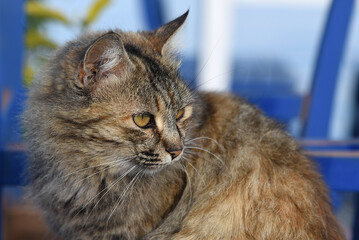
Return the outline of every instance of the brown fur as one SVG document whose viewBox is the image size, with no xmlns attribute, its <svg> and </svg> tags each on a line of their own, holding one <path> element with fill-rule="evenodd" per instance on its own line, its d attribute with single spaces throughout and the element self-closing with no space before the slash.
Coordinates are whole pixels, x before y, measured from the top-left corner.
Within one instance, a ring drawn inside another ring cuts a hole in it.
<svg viewBox="0 0 359 240">
<path fill-rule="evenodd" d="M 28 104 L 23 120 L 30 151 L 29 169 L 31 181 L 30 192 L 33 198 L 41 207 L 55 232 L 64 239 L 295 239 L 345 239 L 332 213 L 325 185 L 310 160 L 303 156 L 294 140 L 273 121 L 264 116 L 259 110 L 233 95 L 216 93 L 195 93 L 178 76 L 178 62 L 164 50 L 168 40 L 184 22 L 188 13 L 152 32 L 127 33 L 117 30 L 113 32 L 88 34 L 60 49 L 50 61 L 31 88 Z M 148 126 L 141 128 L 134 123 L 133 116 L 142 113 L 151 114 L 151 120 Z M 184 115 L 176 120 L 179 109 L 184 109 Z M 178 156 L 170 153 L 183 152 Z"/>
</svg>

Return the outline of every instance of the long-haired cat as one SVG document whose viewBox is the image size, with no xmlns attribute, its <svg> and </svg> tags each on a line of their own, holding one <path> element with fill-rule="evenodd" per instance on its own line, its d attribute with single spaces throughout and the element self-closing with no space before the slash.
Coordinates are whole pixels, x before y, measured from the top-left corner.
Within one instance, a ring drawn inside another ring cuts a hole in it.
<svg viewBox="0 0 359 240">
<path fill-rule="evenodd" d="M 29 149 L 30 192 L 36 203 L 40 206 L 53 229 L 62 239 L 284 239 L 345 239 L 331 209 L 325 185 L 311 162 L 300 151 L 294 140 L 273 121 L 262 115 L 261 111 L 235 96 L 230 94 L 197 92 L 189 88 L 178 74 L 179 62 L 172 53 L 168 41 L 181 26 L 187 17 L 188 12 L 154 31 L 124 32 L 120 30 L 87 34 L 67 44 L 52 57 L 30 89 L 27 109 L 22 117 Z"/>
</svg>

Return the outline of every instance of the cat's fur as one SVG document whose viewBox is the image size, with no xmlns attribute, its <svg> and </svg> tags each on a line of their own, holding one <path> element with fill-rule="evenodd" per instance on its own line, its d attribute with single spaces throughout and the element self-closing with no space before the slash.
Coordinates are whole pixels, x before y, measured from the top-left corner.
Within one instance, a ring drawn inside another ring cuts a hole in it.
<svg viewBox="0 0 359 240">
<path fill-rule="evenodd" d="M 168 40 L 185 20 L 188 13 L 152 32 L 142 32 L 134 33 L 117 30 L 113 32 L 87 34 L 61 48 L 49 62 L 31 88 L 27 107 L 23 119 L 30 156 L 31 195 L 43 210 L 54 231 L 64 239 L 296 239 L 345 239 L 332 212 L 325 185 L 311 162 L 300 151 L 295 141 L 274 122 L 263 115 L 259 110 L 233 95 L 217 93 L 200 93 L 193 91 L 183 82 L 178 74 L 178 62 L 166 49 Z M 145 112 L 152 114 L 151 124 L 141 129 L 134 123 L 133 114 Z M 176 120 L 177 111 L 184 108 L 184 115 Z M 177 156 L 183 146 L 183 152 Z"/>
</svg>

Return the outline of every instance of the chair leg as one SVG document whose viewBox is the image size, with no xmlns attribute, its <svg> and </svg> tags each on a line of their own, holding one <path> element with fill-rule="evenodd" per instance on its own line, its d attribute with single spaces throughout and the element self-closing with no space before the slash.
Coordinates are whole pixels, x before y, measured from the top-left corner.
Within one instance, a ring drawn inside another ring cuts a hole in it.
<svg viewBox="0 0 359 240">
<path fill-rule="evenodd" d="M 3 201 L 2 203 L 3 197 L 2 190 L 2 186 L 0 186 L 0 240 L 4 239 L 3 238 L 3 220 L 2 222 L 3 218 L 3 211 L 2 206 L 3 208 Z"/>
<path fill-rule="evenodd" d="M 356 193 L 355 200 L 355 204 L 354 219 L 352 229 L 353 229 L 352 238 L 354 240 L 359 240 L 359 193 Z"/>
</svg>

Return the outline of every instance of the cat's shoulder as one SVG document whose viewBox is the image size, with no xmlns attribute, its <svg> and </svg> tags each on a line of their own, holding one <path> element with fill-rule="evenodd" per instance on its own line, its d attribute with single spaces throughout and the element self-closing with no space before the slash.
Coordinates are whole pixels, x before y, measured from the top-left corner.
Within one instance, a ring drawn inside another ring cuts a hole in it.
<svg viewBox="0 0 359 240">
<path fill-rule="evenodd" d="M 203 107 L 204 111 L 204 119 L 208 119 L 207 122 L 210 127 L 218 129 L 221 133 L 236 136 L 241 136 L 241 138 L 251 139 L 257 143 L 267 138 L 270 142 L 284 142 L 282 141 L 293 143 L 293 141 L 289 134 L 284 129 L 284 125 L 265 115 L 261 109 L 242 98 L 234 94 L 228 93 L 207 92 L 202 94 L 202 98 L 205 106 Z"/>
<path fill-rule="evenodd" d="M 232 93 L 212 92 L 203 92 L 202 95 L 202 101 L 204 102 L 205 108 L 207 112 L 212 114 L 221 115 L 229 120 L 229 117 L 236 118 L 240 117 L 256 119 L 263 121 L 272 121 L 265 117 L 261 109 L 254 105 L 249 103 L 246 99 Z"/>
</svg>

